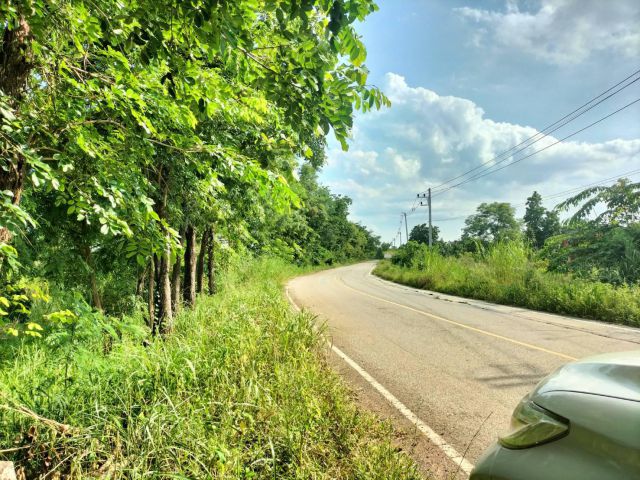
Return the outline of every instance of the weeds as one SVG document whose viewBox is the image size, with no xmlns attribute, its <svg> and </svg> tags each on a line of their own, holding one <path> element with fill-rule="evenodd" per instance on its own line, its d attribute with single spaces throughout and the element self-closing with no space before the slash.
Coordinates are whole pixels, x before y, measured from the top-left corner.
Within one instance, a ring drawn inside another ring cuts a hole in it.
<svg viewBox="0 0 640 480">
<path fill-rule="evenodd" d="M 188 478 L 290 479 L 330 478 L 359 479 L 420 478 L 412 462 L 388 443 L 389 432 L 374 419 L 356 409 L 338 378 L 324 365 L 321 336 L 311 328 L 313 320 L 308 314 L 293 314 L 281 294 L 281 280 L 297 271 L 278 260 L 245 261 L 230 270 L 217 297 L 202 298 L 194 311 L 183 311 L 178 317 L 175 334 L 162 341 L 139 335 L 141 321 L 130 319 L 138 327 L 118 332 L 107 352 L 104 348 L 104 333 L 87 335 L 77 331 L 74 338 L 51 334 L 48 343 L 22 340 L 17 344 L 0 346 L 0 403 L 6 407 L 0 411 L 0 459 L 14 460 L 27 478 L 47 475 L 51 478 Z M 18 406 L 37 414 L 37 418 L 18 410 Z"/>
<path fill-rule="evenodd" d="M 506 242 L 497 244 L 474 255 L 466 254 L 459 257 L 443 256 L 436 251 L 425 248 L 413 248 L 410 255 L 405 255 L 395 264 L 389 261 L 381 261 L 373 272 L 383 278 L 415 287 L 503 304 L 520 306 L 533 309 L 635 326 L 640 326 L 640 285 L 617 286 L 575 277 L 569 274 L 549 272 L 543 262 L 536 260 L 530 249 L 519 242 Z"/>
</svg>

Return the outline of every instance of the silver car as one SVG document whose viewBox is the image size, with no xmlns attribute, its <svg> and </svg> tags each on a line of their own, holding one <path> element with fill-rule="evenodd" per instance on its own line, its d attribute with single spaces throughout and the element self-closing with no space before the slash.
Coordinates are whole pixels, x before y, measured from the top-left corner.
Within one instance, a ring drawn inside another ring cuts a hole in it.
<svg viewBox="0 0 640 480">
<path fill-rule="evenodd" d="M 510 431 L 484 453 L 471 474 L 471 480 L 627 480 L 640 479 L 640 351 L 595 356 L 565 365 L 540 382 L 533 392 L 524 397 L 513 413 Z"/>
</svg>

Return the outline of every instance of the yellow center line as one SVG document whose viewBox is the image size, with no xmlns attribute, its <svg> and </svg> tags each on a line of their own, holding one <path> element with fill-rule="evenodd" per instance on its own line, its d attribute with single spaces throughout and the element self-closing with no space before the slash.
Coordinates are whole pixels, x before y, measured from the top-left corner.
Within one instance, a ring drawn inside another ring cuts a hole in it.
<svg viewBox="0 0 640 480">
<path fill-rule="evenodd" d="M 443 317 L 388 300 L 374 295 L 369 294 L 354 288 L 346 284 L 344 280 L 340 278 L 343 285 L 347 288 L 361 295 L 369 297 L 377 300 L 383 302 L 400 307 L 430 318 L 437 320 L 469 330 L 509 342 L 514 344 L 560 357 L 572 361 L 578 358 L 568 355 L 514 339 L 512 338 L 497 334 L 461 323 L 447 319 Z"/>
</svg>

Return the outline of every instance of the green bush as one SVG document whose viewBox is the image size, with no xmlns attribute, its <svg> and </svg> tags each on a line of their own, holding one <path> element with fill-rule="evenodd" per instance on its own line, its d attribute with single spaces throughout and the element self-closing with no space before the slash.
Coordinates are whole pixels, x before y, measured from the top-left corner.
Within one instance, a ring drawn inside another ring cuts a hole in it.
<svg viewBox="0 0 640 480">
<path fill-rule="evenodd" d="M 420 248 L 410 242 L 405 246 L 401 247 L 391 261 L 381 261 L 373 272 L 380 277 L 415 287 L 499 303 L 635 326 L 640 326 L 640 285 L 613 285 L 574 276 L 570 274 L 547 271 L 546 263 L 537 259 L 529 247 L 520 242 L 510 242 L 498 243 L 475 254 L 464 254 L 458 257 L 442 256 L 437 249 Z"/>
<path fill-rule="evenodd" d="M 391 260 L 394 265 L 399 265 L 403 267 L 410 267 L 417 266 L 416 262 L 421 260 L 426 253 L 427 255 L 429 248 L 425 245 L 415 241 L 410 241 L 400 247 L 393 256 Z"/>
<path fill-rule="evenodd" d="M 150 338 L 141 319 L 129 318 L 115 329 L 104 329 L 103 319 L 83 314 L 78 322 L 50 333 L 45 340 L 33 341 L 23 338 L 0 345 L 0 460 L 14 460 L 29 479 L 44 474 L 51 478 L 253 478 L 334 478 L 353 479 L 420 478 L 411 460 L 391 447 L 388 428 L 355 407 L 341 382 L 325 367 L 322 336 L 313 329 L 312 315 L 292 313 L 281 293 L 281 281 L 298 271 L 278 260 L 242 261 L 227 274 L 218 296 L 202 298 L 194 310 L 179 313 L 175 333 L 163 340 Z"/>
</svg>

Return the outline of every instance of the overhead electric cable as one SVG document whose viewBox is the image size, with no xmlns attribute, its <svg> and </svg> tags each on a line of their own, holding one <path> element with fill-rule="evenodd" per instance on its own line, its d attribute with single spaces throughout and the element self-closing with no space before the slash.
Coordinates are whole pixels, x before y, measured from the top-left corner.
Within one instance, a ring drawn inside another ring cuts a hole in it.
<svg viewBox="0 0 640 480">
<path fill-rule="evenodd" d="M 450 190 L 470 182 L 499 171 L 518 163 L 546 150 L 590 128 L 629 107 L 639 102 L 640 102 L 640 97 L 622 107 L 580 129 L 575 131 L 568 135 L 548 145 L 525 156 L 515 160 L 507 164 L 495 169 L 489 168 L 482 172 L 466 179 L 460 182 L 450 186 L 434 194 L 434 196 L 442 194 Z"/>
<path fill-rule="evenodd" d="M 591 187 L 600 186 L 624 177 L 640 174 L 640 168 L 634 170 L 623 172 L 613 176 L 590 183 L 559 192 L 543 196 L 542 195 L 542 200 L 547 200 L 560 197 L 571 193 L 575 193 Z M 433 223 L 440 222 L 451 221 L 465 219 L 474 214 L 469 214 L 469 215 L 450 217 L 439 219 L 434 219 Z M 515 207 L 519 207 L 526 206 L 526 202 L 524 203 L 512 205 Z"/>
<path fill-rule="evenodd" d="M 608 89 L 555 122 L 547 126 L 540 131 L 507 150 L 502 152 L 495 157 L 483 163 L 432 188 L 432 190 L 438 189 L 487 165 L 498 160 L 508 154 L 508 157 L 495 164 L 504 162 L 514 155 L 536 143 L 584 114 L 631 85 L 640 80 L 640 76 L 620 88 L 613 93 L 607 94 L 640 73 L 640 69 L 636 71 Z M 527 145 L 515 152 L 513 151 L 526 144 Z M 592 105 L 590 105 L 598 99 L 601 99 Z M 539 135 L 541 137 L 536 139 Z M 532 143 L 530 141 L 535 139 Z"/>
<path fill-rule="evenodd" d="M 640 169 L 630 171 L 626 172 L 616 175 L 610 177 L 606 179 L 601 180 L 588 184 L 580 186 L 561 192 L 557 192 L 557 193 L 542 197 L 543 200 L 546 200 L 563 196 L 570 193 L 579 192 L 585 189 L 601 185 L 609 182 L 614 181 L 625 176 L 631 176 L 640 173 Z"/>
</svg>

